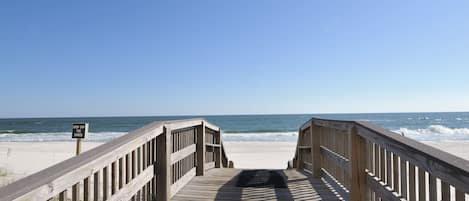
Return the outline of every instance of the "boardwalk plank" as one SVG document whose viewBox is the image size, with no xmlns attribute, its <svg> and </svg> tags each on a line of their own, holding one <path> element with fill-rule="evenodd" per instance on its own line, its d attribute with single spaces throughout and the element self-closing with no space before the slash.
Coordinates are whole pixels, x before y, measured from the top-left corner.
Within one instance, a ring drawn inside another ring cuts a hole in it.
<svg viewBox="0 0 469 201">
<path fill-rule="evenodd" d="M 227 169 L 213 169 L 205 173 L 204 176 L 195 177 L 171 199 L 175 201 L 190 200 L 219 200 L 223 201 L 234 200 L 251 200 L 249 201 L 263 200 L 340 200 L 332 189 L 322 180 L 314 178 L 308 173 L 292 169 L 290 170 L 278 170 L 286 179 L 288 188 L 251 187 L 247 188 L 236 187 L 237 176 L 244 170 L 236 169 Z"/>
</svg>

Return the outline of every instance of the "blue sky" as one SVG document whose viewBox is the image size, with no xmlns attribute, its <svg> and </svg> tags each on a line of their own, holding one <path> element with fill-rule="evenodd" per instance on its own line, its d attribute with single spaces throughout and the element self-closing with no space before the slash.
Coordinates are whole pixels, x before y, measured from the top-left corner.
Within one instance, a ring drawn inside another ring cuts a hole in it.
<svg viewBox="0 0 469 201">
<path fill-rule="evenodd" d="M 171 0 L 161 1 L 1 1 L 0 6 L 0 84 L 1 90 L 0 117 L 89 116 L 164 115 L 203 114 L 320 113 L 458 111 L 469 111 L 469 6 L 469 1 L 311 1 L 276 1 L 272 0 L 206 1 Z"/>
</svg>

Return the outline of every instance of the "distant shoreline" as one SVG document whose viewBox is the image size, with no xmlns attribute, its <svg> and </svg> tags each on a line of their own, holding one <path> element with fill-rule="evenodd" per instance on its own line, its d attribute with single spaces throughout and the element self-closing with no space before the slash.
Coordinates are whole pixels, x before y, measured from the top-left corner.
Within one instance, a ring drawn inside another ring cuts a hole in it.
<svg viewBox="0 0 469 201">
<path fill-rule="evenodd" d="M 334 113 L 278 113 L 280 114 L 272 113 L 258 113 L 236 114 L 221 114 L 191 115 L 187 114 L 175 115 L 125 115 L 119 116 L 108 115 L 110 116 L 103 115 L 99 115 L 79 116 L 81 115 L 73 116 L 47 116 L 25 117 L 0 117 L 0 120 L 17 119 L 55 119 L 59 118 L 59 119 L 89 118 L 142 118 L 163 117 L 161 118 L 168 117 L 180 117 L 184 118 L 189 117 L 187 118 L 200 117 L 209 117 L 232 116 L 268 116 L 275 115 L 280 116 L 303 115 L 312 115 L 310 116 L 319 115 L 361 115 L 374 114 L 378 115 L 383 114 L 426 114 L 437 113 L 435 114 L 442 113 L 440 114 L 449 113 L 469 113 L 469 111 L 445 111 L 429 112 L 425 112 L 419 111 L 421 112 L 348 112 L 340 113 L 342 112 Z"/>
</svg>

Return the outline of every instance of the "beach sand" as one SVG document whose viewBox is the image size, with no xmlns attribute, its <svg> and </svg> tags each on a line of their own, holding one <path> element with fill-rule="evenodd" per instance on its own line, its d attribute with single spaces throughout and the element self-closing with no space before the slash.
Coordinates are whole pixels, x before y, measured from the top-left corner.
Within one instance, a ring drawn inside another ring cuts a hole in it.
<svg viewBox="0 0 469 201">
<path fill-rule="evenodd" d="M 223 142 L 229 159 L 233 161 L 235 168 L 248 169 L 287 169 L 287 162 L 293 159 L 296 147 L 296 142 Z"/>
<path fill-rule="evenodd" d="M 75 142 L 0 142 L 0 186 L 2 186 L 51 166 L 75 155 Z M 293 158 L 296 146 L 296 142 L 224 142 L 229 159 L 234 162 L 235 168 L 250 169 L 283 169 L 287 167 L 287 162 Z M 469 160 L 469 141 L 445 141 L 441 142 L 423 142 L 463 158 Z M 103 143 L 94 142 L 84 142 L 82 148 L 84 152 Z"/>
<path fill-rule="evenodd" d="M 14 181 L 34 173 L 58 163 L 74 156 L 75 156 L 75 152 L 76 142 L 0 142 L 0 186 L 6 185 Z M 103 143 L 87 142 L 82 142 L 82 152 L 91 149 Z"/>
</svg>

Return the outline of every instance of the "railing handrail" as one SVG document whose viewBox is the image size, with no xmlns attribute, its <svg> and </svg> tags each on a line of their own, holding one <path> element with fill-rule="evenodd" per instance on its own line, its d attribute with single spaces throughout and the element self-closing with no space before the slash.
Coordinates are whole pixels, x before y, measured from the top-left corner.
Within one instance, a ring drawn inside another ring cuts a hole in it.
<svg viewBox="0 0 469 201">
<path fill-rule="evenodd" d="M 327 122 L 332 122 L 340 124 L 343 124 L 343 127 L 348 127 L 359 126 L 359 133 L 363 133 L 367 130 L 376 134 L 381 135 L 389 140 L 393 140 L 397 143 L 400 143 L 404 145 L 409 149 L 415 150 L 427 155 L 428 158 L 442 162 L 455 167 L 465 172 L 469 175 L 469 160 L 464 159 L 460 157 L 446 152 L 436 148 L 423 143 L 401 135 L 378 126 L 366 121 L 340 120 L 329 119 L 319 118 L 311 118 L 300 127 L 302 131 L 307 128 L 313 121 L 316 126 L 316 121 Z"/>
<path fill-rule="evenodd" d="M 469 161 L 457 156 L 398 134 L 367 122 L 363 121 L 358 121 L 336 120 L 317 118 L 312 118 L 300 127 L 299 131 L 297 149 L 295 153 L 294 160 L 298 160 L 299 149 L 302 148 L 298 146 L 305 142 L 300 142 L 300 135 L 312 126 L 321 128 L 327 128 L 350 133 L 352 129 L 355 129 L 355 134 L 361 137 L 365 140 L 378 145 L 386 150 L 394 154 L 413 165 L 446 182 L 457 189 L 462 192 L 469 192 Z M 289 162 L 289 166 L 293 165 L 293 162 Z"/>
<path fill-rule="evenodd" d="M 202 125 L 213 130 L 219 131 L 221 129 L 201 118 L 194 119 L 167 121 L 160 121 L 149 124 L 141 128 L 96 147 L 77 156 L 68 159 L 36 173 L 21 179 L 1 188 L 0 189 L 0 200 L 14 200 L 19 198 L 29 200 L 35 200 L 35 195 L 42 194 L 58 194 L 80 180 L 89 175 L 94 171 L 101 169 L 120 158 L 131 151 L 137 146 L 145 143 L 150 139 L 155 138 L 164 133 L 165 127 L 173 131 L 179 129 L 198 126 Z"/>
</svg>

